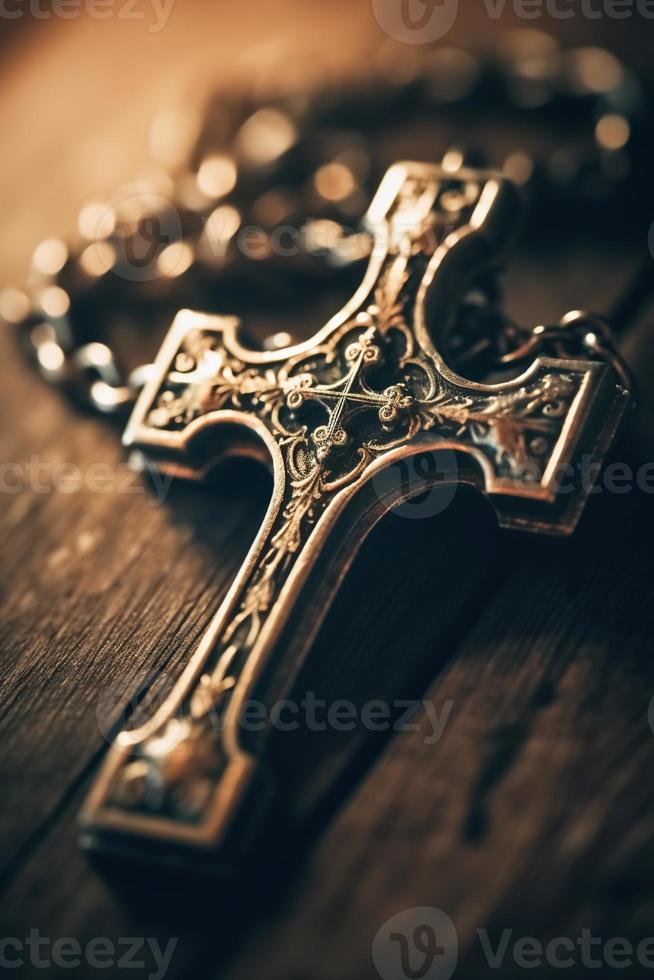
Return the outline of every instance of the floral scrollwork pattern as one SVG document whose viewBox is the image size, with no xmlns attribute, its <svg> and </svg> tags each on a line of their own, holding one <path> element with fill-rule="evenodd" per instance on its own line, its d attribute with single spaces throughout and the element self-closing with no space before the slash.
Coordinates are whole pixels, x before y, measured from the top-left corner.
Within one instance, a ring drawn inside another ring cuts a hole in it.
<svg viewBox="0 0 654 980">
<path fill-rule="evenodd" d="M 176 432 L 199 418 L 226 410 L 252 413 L 267 427 L 283 458 L 285 481 L 282 504 L 255 570 L 250 574 L 231 618 L 196 685 L 175 716 L 158 733 L 139 744 L 128 765 L 119 774 L 111 793 L 113 803 L 193 822 L 202 818 L 225 762 L 220 731 L 245 661 L 260 637 L 267 618 L 301 550 L 334 494 L 358 480 L 373 461 L 424 432 L 439 431 L 447 440 L 482 455 L 500 478 L 539 482 L 579 386 L 571 373 L 543 371 L 526 384 L 481 391 L 455 382 L 440 372 L 437 360 L 418 345 L 410 323 L 409 299 L 412 295 L 410 256 L 392 256 L 370 297 L 359 312 L 312 349 L 264 364 L 248 362 L 219 331 L 198 329 L 188 333 L 146 418 L 149 427 Z"/>
</svg>

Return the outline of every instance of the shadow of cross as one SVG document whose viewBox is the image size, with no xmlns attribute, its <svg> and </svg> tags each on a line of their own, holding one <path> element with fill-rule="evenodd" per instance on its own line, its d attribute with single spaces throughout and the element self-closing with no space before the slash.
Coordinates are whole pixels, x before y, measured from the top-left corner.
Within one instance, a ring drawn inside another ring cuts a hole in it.
<svg viewBox="0 0 654 980">
<path fill-rule="evenodd" d="M 515 188 L 497 176 L 471 171 L 448 172 L 425 164 L 401 163 L 389 169 L 367 213 L 367 225 L 375 233 L 368 270 L 352 300 L 310 340 L 282 351 L 253 351 L 239 343 L 237 320 L 183 311 L 177 316 L 125 433 L 125 445 L 169 471 L 199 478 L 222 457 L 241 453 L 268 457 L 275 485 L 264 523 L 227 597 L 172 694 L 143 728 L 118 735 L 81 815 L 90 842 L 152 841 L 161 853 L 172 847 L 233 857 L 246 850 L 266 811 L 268 784 L 262 757 L 265 735 L 258 738 L 258 750 L 244 744 L 244 720 L 264 670 L 280 670 L 279 695 L 287 693 L 328 606 L 367 531 L 388 508 L 426 489 L 426 479 L 382 480 L 397 462 L 425 452 L 445 460 L 428 480 L 472 483 L 488 495 L 503 526 L 567 533 L 573 530 L 589 488 L 574 481 L 565 494 L 558 474 L 588 453 L 594 461 L 603 458 L 628 399 L 607 363 L 539 358 L 520 377 L 494 386 L 468 382 L 448 369 L 434 341 L 453 319 L 464 293 L 496 264 L 511 235 L 518 209 Z M 302 609 L 311 600 L 311 622 L 302 621 Z"/>
</svg>

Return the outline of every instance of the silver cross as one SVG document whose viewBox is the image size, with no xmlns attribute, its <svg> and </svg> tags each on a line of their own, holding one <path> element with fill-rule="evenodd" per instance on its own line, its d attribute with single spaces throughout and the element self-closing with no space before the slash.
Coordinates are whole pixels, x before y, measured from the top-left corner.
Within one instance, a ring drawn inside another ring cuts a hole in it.
<svg viewBox="0 0 654 980">
<path fill-rule="evenodd" d="M 256 454 L 268 461 L 274 473 L 274 491 L 263 525 L 227 597 L 170 697 L 144 727 L 118 736 L 84 808 L 82 823 L 97 840 L 150 839 L 166 847 L 234 854 L 265 815 L 268 788 L 262 738 L 257 749 L 243 746 L 241 722 L 245 705 L 256 696 L 261 675 L 284 647 L 283 691 L 289 689 L 328 604 L 368 529 L 391 507 L 425 488 L 425 482 L 381 486 L 374 478 L 401 459 L 447 450 L 448 468 L 433 480 L 472 483 L 490 497 L 502 526 L 560 533 L 572 531 L 588 491 L 585 482 L 566 495 L 557 492 L 557 475 L 585 454 L 600 461 L 620 421 L 628 396 L 607 363 L 538 357 L 519 378 L 492 386 L 467 381 L 450 370 L 439 353 L 438 339 L 451 323 L 462 297 L 478 275 L 498 263 L 519 213 L 514 187 L 499 177 L 477 171 L 450 173 L 425 164 L 401 163 L 389 169 L 366 216 L 375 238 L 368 269 L 356 295 L 311 340 L 280 351 L 253 351 L 240 344 L 236 319 L 183 311 L 177 317 L 157 358 L 155 373 L 141 395 L 125 434 L 126 445 L 163 469 L 200 478 L 212 463 L 236 453 Z M 327 576 L 329 543 L 346 528 L 353 544 Z M 309 603 L 314 617 L 302 630 L 289 630 Z"/>
</svg>

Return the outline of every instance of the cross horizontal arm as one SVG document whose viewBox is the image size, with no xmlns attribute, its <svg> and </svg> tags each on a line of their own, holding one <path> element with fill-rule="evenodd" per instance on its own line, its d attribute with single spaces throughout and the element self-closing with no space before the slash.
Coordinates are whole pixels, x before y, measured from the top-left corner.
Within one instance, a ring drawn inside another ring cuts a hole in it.
<svg viewBox="0 0 654 980">
<path fill-rule="evenodd" d="M 356 295 L 314 338 L 284 351 L 256 352 L 240 346 L 235 320 L 182 311 L 161 350 L 154 375 L 139 399 L 125 436 L 126 444 L 164 467 L 200 477 L 215 457 L 261 448 L 273 463 L 274 491 L 266 519 L 233 586 L 174 691 L 147 725 L 119 736 L 86 803 L 82 822 L 94 835 L 129 835 L 203 851 L 245 848 L 265 810 L 267 783 L 261 761 L 266 737 L 255 747 L 243 744 L 242 715 L 249 698 L 255 697 L 263 671 L 277 663 L 279 697 L 288 690 L 332 597 L 369 526 L 390 507 L 426 485 L 391 487 L 375 478 L 398 460 L 417 453 L 449 451 L 451 463 L 437 479 L 475 483 L 492 497 L 502 524 L 558 531 L 572 530 L 584 498 L 578 490 L 564 501 L 557 493 L 557 471 L 585 450 L 600 459 L 618 423 L 627 398 L 606 365 L 539 359 L 521 378 L 493 387 L 470 383 L 449 370 L 438 351 L 431 326 L 446 327 L 467 287 L 496 260 L 511 233 L 516 203 L 509 185 L 485 174 L 449 174 L 423 164 L 404 164 L 391 168 L 369 210 L 368 221 L 377 233 L 368 271 Z M 313 620 L 295 629 L 310 606 Z"/>
</svg>

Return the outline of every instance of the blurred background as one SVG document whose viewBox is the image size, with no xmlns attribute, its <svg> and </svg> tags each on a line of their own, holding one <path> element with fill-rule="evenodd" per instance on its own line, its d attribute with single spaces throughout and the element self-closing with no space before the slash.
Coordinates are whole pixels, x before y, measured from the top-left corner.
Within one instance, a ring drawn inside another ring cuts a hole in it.
<svg viewBox="0 0 654 980">
<path fill-rule="evenodd" d="M 380 45 L 386 48 L 384 74 L 393 73 L 393 62 L 408 66 L 425 56 L 424 46 L 394 42 L 380 27 L 368 0 L 281 0 L 275 3 L 253 0 L 237 3 L 169 0 L 162 15 L 146 0 L 141 1 L 121 18 L 119 0 L 98 19 L 85 15 L 83 0 L 63 17 L 35 18 L 24 0 L 8 0 L 6 6 L 24 14 L 18 19 L 0 19 L 2 98 L 0 105 L 3 139 L 1 199 L 3 218 L 1 262 L 3 280 L 15 281 L 23 277 L 35 240 L 74 230 L 77 211 L 87 200 L 108 193 L 150 158 L 150 123 L 154 115 L 182 93 L 201 96 L 204 85 L 252 85 L 268 75 L 284 85 L 308 85 L 349 72 L 374 67 Z M 564 44 L 603 45 L 640 72 L 651 73 L 651 25 L 636 14 L 626 19 L 572 17 L 561 21 L 543 13 L 539 20 L 521 20 L 508 2 L 497 20 L 489 18 L 482 3 L 463 5 L 453 27 L 439 44 L 482 51 L 500 43 L 504 34 L 515 28 L 536 28 L 554 35 Z M 44 13 L 51 5 L 41 0 Z"/>
<path fill-rule="evenodd" d="M 316 649 L 328 694 L 339 697 L 344 676 L 362 696 L 434 693 L 458 706 L 448 738 L 436 747 L 397 737 L 394 753 L 330 736 L 277 750 L 291 805 L 322 842 L 312 863 L 294 862 L 290 897 L 271 896 L 264 927 L 256 903 L 268 901 L 266 881 L 238 912 L 208 889 L 195 903 L 155 887 L 145 904 L 122 891 L 93 870 L 77 846 L 76 814 L 122 709 L 122 692 L 99 725 L 97 699 L 119 681 L 126 700 L 159 676 L 174 680 L 217 607 L 258 525 L 269 484 L 226 481 L 212 497 L 182 486 L 160 508 L 131 493 L 8 493 L 0 503 L 0 707 L 0 773 L 13 794 L 2 814 L 4 904 L 14 936 L 38 924 L 51 935 L 182 935 L 171 976 L 219 976 L 223 957 L 251 949 L 229 976 L 358 980 L 373 975 L 370 947 L 378 928 L 400 909 L 432 903 L 450 911 L 469 953 L 477 926 L 508 925 L 558 936 L 594 922 L 641 937 L 651 928 L 651 792 L 644 777 L 654 759 L 646 706 L 651 693 L 651 501 L 643 495 L 603 495 L 570 545 L 498 536 L 482 502 L 462 497 L 442 522 L 400 521 L 374 538 Z M 124 467 L 119 434 L 140 379 L 129 372 L 151 358 L 174 312 L 182 305 L 242 314 L 255 343 L 308 335 L 337 307 L 359 277 L 369 247 L 359 223 L 385 166 L 400 158 L 489 165 L 510 175 L 525 192 L 526 216 L 505 280 L 509 320 L 502 319 L 489 291 L 481 317 L 491 337 L 500 327 L 554 323 L 571 307 L 615 313 L 621 350 L 639 380 L 640 414 L 630 419 L 625 442 L 631 463 L 650 459 L 654 443 L 654 317 L 645 300 L 651 283 L 654 215 L 652 5 L 595 0 L 524 3 L 376 0 L 0 0 L 0 372 L 0 460 L 66 462 L 85 470 L 99 460 Z M 300 249 L 287 250 L 277 228 L 299 230 Z M 473 952 L 465 976 L 482 976 Z M 461 371 L 482 372 L 473 358 Z"/>
<path fill-rule="evenodd" d="M 650 95 L 652 21 L 646 4 L 617 7 L 608 2 L 469 5 L 402 0 L 209 3 L 172 0 L 57 0 L 12 0 L 0 21 L 2 47 L 0 121 L 4 135 L 0 179 L 3 231 L 0 241 L 0 287 L 31 286 L 28 299 L 9 288 L 0 299 L 0 316 L 23 327 L 34 356 L 51 381 L 62 381 L 56 354 L 42 348 L 54 335 L 65 353 L 87 341 L 105 340 L 121 352 L 120 375 L 152 355 L 173 312 L 182 305 L 243 314 L 255 333 L 310 333 L 338 306 L 360 274 L 354 258 L 365 258 L 365 249 L 353 234 L 385 167 L 400 157 L 437 160 L 454 147 L 450 162 L 481 163 L 501 170 L 524 186 L 530 205 L 525 236 L 508 281 L 517 322 L 557 321 L 566 307 L 569 282 L 573 305 L 609 312 L 650 257 L 649 239 L 654 197 L 650 185 L 651 114 Z M 304 228 L 314 218 L 298 258 L 269 245 L 272 228 Z M 557 278 L 557 292 L 542 290 L 534 307 L 531 264 L 534 254 L 544 261 L 538 274 Z M 155 219 L 158 237 L 143 269 L 128 268 L 130 250 L 149 250 Z M 243 235 L 254 225 L 264 236 L 247 251 Z M 341 240 L 340 224 L 352 239 L 346 262 Z"/>
</svg>

